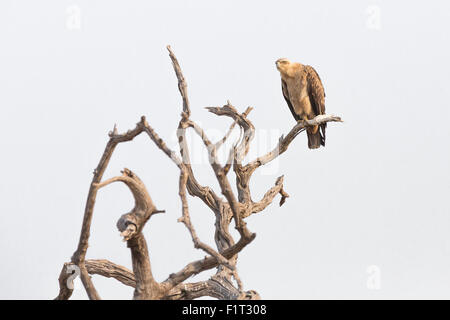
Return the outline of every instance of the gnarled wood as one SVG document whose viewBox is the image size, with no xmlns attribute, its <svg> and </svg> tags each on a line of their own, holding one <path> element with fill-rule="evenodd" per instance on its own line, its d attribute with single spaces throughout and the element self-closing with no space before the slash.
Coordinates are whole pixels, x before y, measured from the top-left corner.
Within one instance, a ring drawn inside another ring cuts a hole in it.
<svg viewBox="0 0 450 320">
<path fill-rule="evenodd" d="M 143 116 L 134 129 L 120 135 L 116 127 L 109 134 L 109 139 L 91 182 L 85 208 L 79 243 L 69 263 L 64 264 L 59 277 L 60 291 L 56 299 L 61 300 L 70 298 L 74 288 L 69 281 L 73 268 L 78 268 L 85 289 L 90 299 L 101 299 L 92 282 L 90 274 L 113 278 L 128 286 L 135 287 L 133 299 L 193 299 L 205 296 L 221 299 L 260 299 L 259 294 L 252 290 L 245 291 L 237 270 L 238 253 L 254 240 L 256 235 L 248 229 L 245 220 L 250 215 L 265 210 L 279 193 L 281 206 L 289 196 L 283 188 L 284 177 L 280 176 L 259 201 L 253 201 L 249 184 L 251 178 L 256 169 L 284 153 L 295 137 L 307 127 L 330 122 L 340 122 L 341 118 L 330 115 L 320 115 L 313 119 L 297 123 L 286 136 L 280 137 L 279 142 L 273 150 L 246 164 L 241 163 L 249 151 L 251 141 L 255 135 L 255 125 L 247 118 L 252 108 L 248 108 L 241 114 L 229 101 L 222 107 L 208 107 L 207 110 L 217 115 L 230 117 L 233 121 L 223 138 L 214 143 L 208 138 L 205 132 L 191 117 L 191 109 L 187 92 L 187 85 L 178 61 L 169 45 L 169 54 L 177 78 L 179 91 L 182 98 L 182 111 L 177 132 L 179 147 L 179 155 L 168 147 Z M 177 220 L 183 223 L 191 236 L 195 248 L 203 250 L 207 255 L 204 259 L 192 261 L 180 270 L 169 275 L 166 280 L 159 282 L 152 275 L 148 245 L 142 231 L 153 215 L 163 211 L 157 209 L 152 200 L 143 181 L 131 170 L 123 169 L 122 175 L 102 181 L 103 175 L 117 145 L 132 140 L 142 132 L 146 133 L 154 144 L 180 169 L 178 188 L 181 205 L 181 217 Z M 97 194 L 100 189 L 118 181 L 123 182 L 133 194 L 135 204 L 132 210 L 118 218 L 117 227 L 130 249 L 133 271 L 106 260 L 85 260 L 89 240 L 91 223 Z M 186 130 L 192 130 L 200 136 L 208 152 L 210 165 L 220 186 L 221 197 L 210 187 L 200 185 L 193 172 L 190 160 L 190 152 L 186 137 Z M 199 198 L 215 215 L 215 232 L 214 237 L 216 249 L 208 245 L 198 237 L 190 217 L 188 200 L 186 190 L 191 196 Z M 231 148 L 227 162 L 223 165 L 218 162 L 217 151 L 224 144 L 237 124 L 242 134 Z M 186 282 L 190 277 L 212 268 L 217 268 L 216 274 L 206 281 L 190 283 Z M 232 167 L 236 177 L 237 194 L 233 191 L 227 176 Z M 229 228 L 233 220 L 240 237 L 236 242 L 232 237 Z"/>
</svg>

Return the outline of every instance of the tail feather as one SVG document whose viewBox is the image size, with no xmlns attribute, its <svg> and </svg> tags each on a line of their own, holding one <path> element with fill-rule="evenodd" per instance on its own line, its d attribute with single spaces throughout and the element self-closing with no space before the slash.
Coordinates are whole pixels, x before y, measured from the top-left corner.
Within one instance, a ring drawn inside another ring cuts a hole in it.
<svg viewBox="0 0 450 320">
<path fill-rule="evenodd" d="M 326 132 L 327 123 L 324 123 L 320 125 L 321 135 L 322 135 L 321 139 L 322 139 L 321 143 L 325 148 Z"/>
<path fill-rule="evenodd" d="M 320 147 L 321 145 L 324 146 L 325 146 L 325 127 L 321 127 L 320 129 L 315 132 L 317 133 L 313 133 L 307 130 L 308 144 L 309 149 L 316 149 Z"/>
</svg>

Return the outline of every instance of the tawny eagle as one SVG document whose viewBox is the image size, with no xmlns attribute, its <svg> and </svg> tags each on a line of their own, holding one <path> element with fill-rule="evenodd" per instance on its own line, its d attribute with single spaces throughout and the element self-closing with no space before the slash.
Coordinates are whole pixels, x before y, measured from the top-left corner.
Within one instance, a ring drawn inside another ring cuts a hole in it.
<svg viewBox="0 0 450 320">
<path fill-rule="evenodd" d="M 276 66 L 280 73 L 282 85 L 282 92 L 292 114 L 297 121 L 308 120 L 313 119 L 316 115 L 325 114 L 325 94 L 323 86 L 319 76 L 313 67 L 299 63 L 291 63 L 288 59 L 282 58 L 276 61 Z M 325 137 L 326 123 L 319 126 L 307 127 L 308 147 L 312 149 L 320 148 L 320 145 L 325 146 Z"/>
</svg>

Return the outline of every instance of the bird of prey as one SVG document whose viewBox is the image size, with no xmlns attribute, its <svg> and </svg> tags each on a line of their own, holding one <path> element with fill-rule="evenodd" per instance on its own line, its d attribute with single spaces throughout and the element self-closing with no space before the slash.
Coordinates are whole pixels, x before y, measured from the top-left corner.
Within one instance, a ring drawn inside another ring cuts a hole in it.
<svg viewBox="0 0 450 320">
<path fill-rule="evenodd" d="M 299 63 L 291 63 L 288 59 L 282 58 L 276 61 L 276 66 L 281 75 L 282 91 L 284 97 L 295 120 L 300 121 L 313 119 L 316 115 L 325 114 L 325 94 L 323 86 L 319 76 L 313 67 Z M 312 149 L 320 148 L 320 145 L 325 146 L 325 137 L 326 123 L 319 126 L 307 127 L 308 147 Z"/>
</svg>

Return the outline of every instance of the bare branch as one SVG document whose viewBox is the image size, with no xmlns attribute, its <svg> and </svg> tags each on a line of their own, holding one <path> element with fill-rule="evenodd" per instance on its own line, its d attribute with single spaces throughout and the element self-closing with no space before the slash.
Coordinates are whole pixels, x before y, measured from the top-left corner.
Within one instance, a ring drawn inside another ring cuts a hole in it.
<svg viewBox="0 0 450 320">
<path fill-rule="evenodd" d="M 207 281 L 198 282 L 194 283 L 180 284 L 170 290 L 164 299 L 173 300 L 190 300 L 206 296 L 224 300 L 232 300 L 237 299 L 241 296 L 241 292 L 225 279 L 219 276 L 215 275 Z"/>
<path fill-rule="evenodd" d="M 305 126 L 314 126 L 319 125 L 323 123 L 330 122 L 342 122 L 341 118 L 333 115 L 317 115 L 314 119 L 305 121 L 301 121 L 296 124 L 287 135 L 286 137 L 280 137 L 279 142 L 275 148 L 270 152 L 264 155 L 259 157 L 255 160 L 247 164 L 247 167 L 253 170 L 262 165 L 266 164 L 285 152 L 290 144 L 299 133 L 305 130 Z"/>
<path fill-rule="evenodd" d="M 136 285 L 136 280 L 133 272 L 126 268 L 104 259 L 98 260 L 100 259 L 91 259 L 86 261 L 86 267 L 90 275 L 91 274 L 96 274 L 105 277 L 109 278 L 113 278 L 126 285 L 134 288 Z"/>
<path fill-rule="evenodd" d="M 230 148 L 228 158 L 224 167 L 223 166 L 223 171 L 225 175 L 227 175 L 230 169 L 233 162 L 233 160 L 236 154 L 236 145 L 234 145 Z"/>
<path fill-rule="evenodd" d="M 260 212 L 267 208 L 272 202 L 276 195 L 279 194 L 281 195 L 280 206 L 284 204 L 285 200 L 285 199 L 290 196 L 284 191 L 283 186 L 283 176 L 280 176 L 277 180 L 275 184 L 270 190 L 266 192 L 262 199 L 259 202 L 253 203 L 250 210 L 246 212 L 246 215 L 244 215 L 244 218 L 254 213 Z"/>
<path fill-rule="evenodd" d="M 219 162 L 217 158 L 217 150 L 215 144 L 212 143 L 207 136 L 203 129 L 193 121 L 189 120 L 186 122 L 189 127 L 193 128 L 195 132 L 199 135 L 208 151 L 208 153 L 209 161 L 212 166 L 217 165 L 217 169 L 220 169 Z"/>
<path fill-rule="evenodd" d="M 132 211 L 123 215 L 117 222 L 117 227 L 122 233 L 126 230 L 128 226 L 133 225 L 135 228 L 134 232 L 126 234 L 123 240 L 129 240 L 136 234 L 140 233 L 146 223 L 153 214 L 161 212 L 160 210 L 157 210 L 144 184 L 135 173 L 126 168 L 122 172 L 122 176 L 116 177 L 117 181 L 120 181 L 126 184 L 132 193 L 135 200 L 135 206 Z"/>
<path fill-rule="evenodd" d="M 226 141 L 230 135 L 234 128 L 237 122 L 236 119 L 231 125 L 229 129 L 223 138 L 216 142 L 215 145 L 215 149 L 218 150 Z"/>
<path fill-rule="evenodd" d="M 132 193 L 135 201 L 135 205 L 132 211 L 121 216 L 117 223 L 117 227 L 126 241 L 131 251 L 133 270 L 136 280 L 136 285 L 134 295 L 134 299 L 158 299 L 163 293 L 163 288 L 155 280 L 152 275 L 150 262 L 147 245 L 145 238 L 141 231 L 152 215 L 162 211 L 157 210 L 142 180 L 134 173 L 126 168 L 122 171 L 122 175 L 108 180 L 106 182 L 120 181 L 126 184 Z"/>
<path fill-rule="evenodd" d="M 242 161 L 243 159 L 248 153 L 251 141 L 254 137 L 254 127 L 252 123 L 247 119 L 247 115 L 249 114 L 252 109 L 251 107 L 247 108 L 247 109 L 244 113 L 240 114 L 237 111 L 229 102 L 222 107 L 205 107 L 208 111 L 220 116 L 226 116 L 230 117 L 235 120 L 238 124 L 244 131 L 244 136 L 237 148 L 236 157 L 238 162 Z"/>
<path fill-rule="evenodd" d="M 187 185 L 187 189 L 190 195 L 197 197 L 203 201 L 211 210 L 216 211 L 221 201 L 220 199 L 212 189 L 206 186 L 202 186 L 197 180 L 194 175 L 192 168 L 190 164 L 189 153 L 189 149 L 186 141 L 185 130 L 186 129 L 181 126 L 185 125 L 181 121 L 178 131 L 178 139 L 180 147 L 180 151 L 183 159 L 182 161 L 185 168 L 188 176 Z"/>
<path fill-rule="evenodd" d="M 57 297 L 53 300 L 68 300 L 71 296 L 73 292 L 73 281 L 70 289 L 67 284 L 68 284 L 69 277 L 73 275 L 75 271 L 70 271 L 68 268 L 69 265 L 74 265 L 71 263 L 64 263 L 58 279 L 59 283 L 59 293 Z"/>
<path fill-rule="evenodd" d="M 188 264 L 181 270 L 176 273 L 171 274 L 163 283 L 171 288 L 182 282 L 190 277 L 199 273 L 203 271 L 211 269 L 218 266 L 217 258 L 212 257 L 208 257 L 201 260 L 197 260 Z M 251 237 L 243 237 L 235 244 L 222 252 L 220 253 L 228 260 L 232 258 L 251 242 L 255 239 L 256 234 L 251 234 Z"/>
<path fill-rule="evenodd" d="M 107 260 L 86 260 L 85 263 L 87 270 L 89 274 L 95 274 L 110 278 L 113 278 L 128 286 L 135 287 L 136 283 L 134 275 L 131 271 L 124 267 L 113 263 Z M 74 274 L 75 269 L 70 267 L 77 266 L 70 262 L 64 264 L 60 274 L 59 281 L 60 292 L 59 293 L 55 300 L 65 300 L 69 299 L 72 294 L 73 290 L 73 279 L 70 288 L 68 286 L 68 282 L 69 278 Z"/>
<path fill-rule="evenodd" d="M 170 46 L 168 44 L 167 49 L 169 51 L 169 55 L 172 61 L 173 67 L 177 77 L 178 81 L 178 87 L 183 100 L 183 111 L 186 115 L 187 118 L 189 118 L 191 113 L 190 108 L 187 91 L 187 85 L 179 64 L 177 59 Z"/>
<path fill-rule="evenodd" d="M 186 189 L 187 175 L 183 170 L 180 175 L 179 186 L 179 195 L 181 199 L 182 205 L 182 217 L 177 220 L 185 224 L 191 235 L 195 248 L 199 248 L 201 249 L 210 255 L 216 258 L 219 263 L 225 265 L 234 271 L 234 266 L 230 265 L 228 261 L 220 254 L 212 248 L 204 243 L 200 241 L 191 222 L 189 212 L 185 189 Z"/>
<path fill-rule="evenodd" d="M 241 142 L 237 146 L 233 154 L 234 158 L 234 169 L 236 176 L 236 184 L 238 192 L 238 198 L 240 203 L 247 204 L 252 203 L 251 198 L 248 181 L 250 179 L 251 173 L 246 171 L 241 162 L 248 153 L 252 139 L 254 138 L 255 131 L 254 126 L 247 117 L 247 116 L 253 108 L 247 108 L 245 112 L 240 115 L 235 108 L 229 102 L 222 107 L 206 107 L 207 110 L 219 116 L 228 116 L 235 120 L 244 132 Z M 228 163 L 225 168 L 225 169 L 229 170 L 230 166 Z"/>
<path fill-rule="evenodd" d="M 144 129 L 143 130 L 147 133 L 150 138 L 156 145 L 156 146 L 164 152 L 181 170 L 182 166 L 182 162 L 181 159 L 177 156 L 175 152 L 169 149 L 163 139 L 159 137 L 157 133 L 154 130 L 147 122 L 144 116 L 142 119 Z"/>
<path fill-rule="evenodd" d="M 97 167 L 94 171 L 94 175 L 91 184 L 87 198 L 80 237 L 77 249 L 72 256 L 72 262 L 79 266 L 81 274 L 81 279 L 84 286 L 90 299 L 98 300 L 100 298 L 89 276 L 84 264 L 86 252 L 88 247 L 88 242 L 90 234 L 90 229 L 95 202 L 98 188 L 96 187 L 100 182 L 116 146 L 120 143 L 131 140 L 142 132 L 143 128 L 143 120 L 137 124 L 135 129 L 130 130 L 123 134 L 118 134 L 115 126 L 114 130 L 109 134 L 110 138 L 107 144 L 101 159 Z"/>
</svg>

